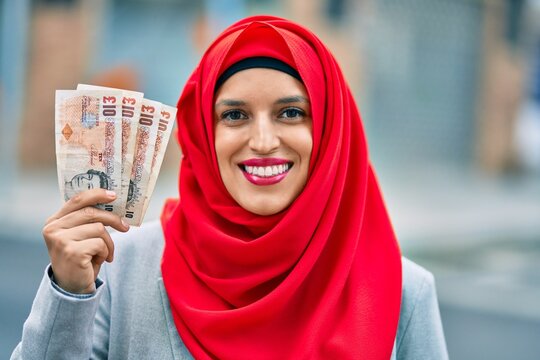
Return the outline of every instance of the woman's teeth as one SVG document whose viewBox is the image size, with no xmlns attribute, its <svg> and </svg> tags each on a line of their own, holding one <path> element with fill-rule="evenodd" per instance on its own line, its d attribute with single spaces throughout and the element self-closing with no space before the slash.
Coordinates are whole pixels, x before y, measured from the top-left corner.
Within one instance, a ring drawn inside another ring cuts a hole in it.
<svg viewBox="0 0 540 360">
<path fill-rule="evenodd" d="M 245 171 L 250 174 L 260 177 L 269 177 L 279 175 L 286 172 L 290 169 L 290 165 L 287 163 L 278 165 L 261 167 L 253 166 L 244 166 Z"/>
</svg>

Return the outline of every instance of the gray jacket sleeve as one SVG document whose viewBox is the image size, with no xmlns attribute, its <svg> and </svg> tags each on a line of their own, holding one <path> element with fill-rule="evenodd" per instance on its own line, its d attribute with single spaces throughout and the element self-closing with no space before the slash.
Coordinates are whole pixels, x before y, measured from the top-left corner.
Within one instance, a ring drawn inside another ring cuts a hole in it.
<svg viewBox="0 0 540 360">
<path fill-rule="evenodd" d="M 106 316 L 102 311 L 96 316 L 101 299 L 107 301 L 106 287 L 102 280 L 97 280 L 95 293 L 88 295 L 78 295 L 66 293 L 51 280 L 52 273 L 49 265 L 40 284 L 38 291 L 34 300 L 30 314 L 23 326 L 22 340 L 15 349 L 11 356 L 11 360 L 22 359 L 26 360 L 39 359 L 89 359 L 93 350 L 97 358 L 106 358 L 108 341 Z M 96 325 L 94 330 L 94 321 Z"/>
<path fill-rule="evenodd" d="M 402 306 L 402 311 L 398 328 L 397 345 L 397 360 L 413 359 L 418 360 L 447 360 L 448 356 L 439 309 L 433 275 L 419 266 L 404 258 L 403 262 L 408 262 L 410 266 L 404 266 L 403 280 L 408 285 L 403 287 Z"/>
<path fill-rule="evenodd" d="M 93 320 L 93 337 L 88 338 L 93 340 L 92 351 L 92 355 L 91 359 L 108 359 L 110 320 L 111 298 L 111 294 L 109 286 L 109 281 L 107 281 L 107 266 L 102 266 L 99 275 L 98 279 L 103 279 L 102 292 L 97 311 Z"/>
</svg>

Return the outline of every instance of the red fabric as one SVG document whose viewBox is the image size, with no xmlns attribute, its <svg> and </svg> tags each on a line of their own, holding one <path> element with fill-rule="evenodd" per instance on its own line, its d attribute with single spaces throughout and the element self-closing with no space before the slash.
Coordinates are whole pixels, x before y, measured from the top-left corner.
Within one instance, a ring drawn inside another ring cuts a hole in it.
<svg viewBox="0 0 540 360">
<path fill-rule="evenodd" d="M 178 103 L 178 135 L 183 154 L 180 173 L 180 200 L 167 201 L 161 217 L 166 241 L 162 264 L 162 273 L 176 327 L 184 343 L 196 359 L 389 359 L 397 331 L 401 294 L 401 255 L 368 157 L 366 140 L 357 108 L 340 68 L 326 47 L 308 30 L 287 20 L 266 16 L 257 16 L 241 20 L 224 31 L 210 47 L 189 79 Z M 271 56 L 286 62 L 300 73 L 310 97 L 313 117 L 313 148 L 308 181 L 304 190 L 289 208 L 273 216 L 263 217 L 248 212 L 235 203 L 221 182 L 214 147 L 213 122 L 213 97 L 215 80 L 226 68 L 237 61 L 251 56 Z"/>
</svg>

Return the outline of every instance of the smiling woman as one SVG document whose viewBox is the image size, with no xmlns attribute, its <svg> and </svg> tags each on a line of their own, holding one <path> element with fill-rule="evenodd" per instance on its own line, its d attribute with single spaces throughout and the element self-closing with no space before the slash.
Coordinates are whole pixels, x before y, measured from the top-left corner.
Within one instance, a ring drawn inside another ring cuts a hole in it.
<svg viewBox="0 0 540 360">
<path fill-rule="evenodd" d="M 300 81 L 285 73 L 274 69 L 254 68 L 241 71 L 233 75 L 221 85 L 216 94 L 215 117 L 215 150 L 222 180 L 228 192 L 239 205 L 250 212 L 260 215 L 271 215 L 286 209 L 298 196 L 306 184 L 311 153 L 313 147 L 311 109 L 305 88 Z"/>
<path fill-rule="evenodd" d="M 51 259 L 13 359 L 73 358 L 116 359 L 350 359 L 401 360 L 448 359 L 432 274 L 402 257 L 369 157 L 361 119 L 352 95 L 334 57 L 315 35 L 297 24 L 276 17 L 258 16 L 239 21 L 223 32 L 207 50 L 186 85 L 178 103 L 178 139 L 183 151 L 179 180 L 179 198 L 165 203 L 160 223 L 150 223 L 132 231 L 115 215 L 92 206 L 113 201 L 116 194 L 93 188 L 74 197 L 48 220 L 43 232 Z M 110 236 L 103 225 L 120 230 Z"/>
</svg>

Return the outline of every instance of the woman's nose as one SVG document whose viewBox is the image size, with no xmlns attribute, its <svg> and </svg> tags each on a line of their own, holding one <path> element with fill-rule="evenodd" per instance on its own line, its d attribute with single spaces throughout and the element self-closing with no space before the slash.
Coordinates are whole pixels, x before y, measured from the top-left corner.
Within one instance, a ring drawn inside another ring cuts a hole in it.
<svg viewBox="0 0 540 360">
<path fill-rule="evenodd" d="M 262 154 L 269 154 L 276 150 L 280 144 L 280 140 L 275 125 L 270 116 L 263 115 L 254 119 L 251 126 L 249 145 L 252 151 Z"/>
</svg>

